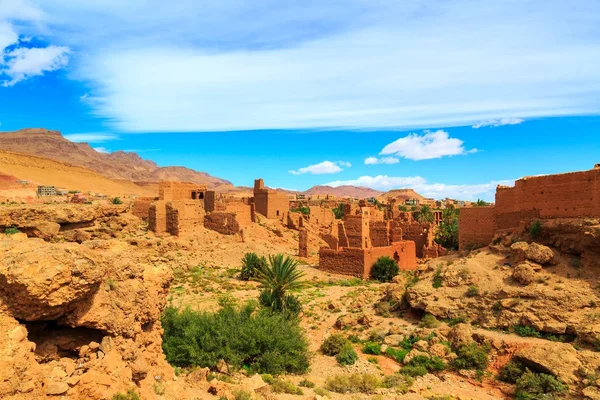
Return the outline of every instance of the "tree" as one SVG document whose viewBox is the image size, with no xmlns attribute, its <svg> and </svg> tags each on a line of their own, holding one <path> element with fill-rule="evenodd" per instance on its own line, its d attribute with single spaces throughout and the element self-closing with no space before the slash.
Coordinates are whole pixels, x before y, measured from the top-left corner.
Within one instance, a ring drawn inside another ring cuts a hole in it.
<svg viewBox="0 0 600 400">
<path fill-rule="evenodd" d="M 479 207 L 488 206 L 489 204 L 489 203 L 481 199 L 477 199 L 477 201 L 473 204 L 475 207 Z"/>
<path fill-rule="evenodd" d="M 342 219 L 344 216 L 344 205 L 345 204 L 341 203 L 336 207 L 332 209 L 336 219 Z"/>
<path fill-rule="evenodd" d="M 458 249 L 458 216 L 459 210 L 454 208 L 453 206 L 449 206 L 442 211 L 442 220 L 436 232 L 436 242 L 448 249 Z"/>
<path fill-rule="evenodd" d="M 398 207 L 399 211 L 403 212 L 407 212 L 408 210 L 407 206 L 405 205 L 399 205 Z"/>
<path fill-rule="evenodd" d="M 117 205 L 118 205 L 122 204 L 122 200 L 118 197 L 115 197 L 110 200 L 112 204 Z"/>
<path fill-rule="evenodd" d="M 399 272 L 399 268 L 397 262 L 393 259 L 387 256 L 379 257 L 373 265 L 370 274 L 371 278 L 377 280 L 381 282 L 390 282 Z"/>
<path fill-rule="evenodd" d="M 298 270 L 298 261 L 288 256 L 281 254 L 270 255 L 268 265 L 261 266 L 258 273 L 258 281 L 264 286 L 259 297 L 261 304 L 276 311 L 291 315 L 297 315 L 300 310 L 300 304 L 295 296 L 288 294 L 289 291 L 300 288 L 304 285 L 301 279 L 305 274 Z"/>
<path fill-rule="evenodd" d="M 418 211 L 414 212 L 413 213 L 413 217 L 420 223 L 433 223 L 434 221 L 434 215 L 432 211 L 430 206 L 426 205 L 423 205 Z"/>
<path fill-rule="evenodd" d="M 266 260 L 263 255 L 261 258 L 251 251 L 250 253 L 246 253 L 242 259 L 241 279 L 247 281 L 256 278 L 258 275 L 261 267 L 267 264 Z"/>
</svg>

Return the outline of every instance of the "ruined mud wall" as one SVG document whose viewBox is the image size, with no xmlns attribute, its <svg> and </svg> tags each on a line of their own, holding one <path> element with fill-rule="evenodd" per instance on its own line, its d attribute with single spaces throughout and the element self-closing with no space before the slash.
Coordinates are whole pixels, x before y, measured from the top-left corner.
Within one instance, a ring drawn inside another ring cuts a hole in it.
<svg viewBox="0 0 600 400">
<path fill-rule="evenodd" d="M 397 242 L 403 240 L 403 237 L 402 222 L 398 220 L 391 220 L 390 222 L 389 220 L 390 228 L 390 238 L 390 242 Z"/>
<path fill-rule="evenodd" d="M 331 208 L 327 208 L 319 206 L 309 206 L 310 212 L 309 221 L 314 224 L 324 226 L 328 226 L 334 221 L 335 217 Z"/>
<path fill-rule="evenodd" d="M 132 213 L 136 216 L 145 221 L 148 221 L 149 215 L 149 210 L 151 203 L 157 200 L 153 197 L 139 197 L 135 199 L 133 204 Z"/>
<path fill-rule="evenodd" d="M 344 219 L 345 232 L 348 240 L 348 247 L 363 248 L 370 244 L 370 240 L 368 236 L 369 224 L 368 220 L 363 218 L 361 215 L 346 215 Z"/>
<path fill-rule="evenodd" d="M 148 229 L 153 232 L 157 234 L 163 233 L 167 231 L 166 224 L 166 201 L 159 200 L 151 204 L 149 208 L 148 225 Z"/>
<path fill-rule="evenodd" d="M 239 224 L 242 227 L 250 225 L 252 222 L 252 214 L 251 205 L 238 200 L 238 201 L 225 202 L 225 212 L 234 214 L 236 216 L 236 220 Z"/>
<path fill-rule="evenodd" d="M 376 247 L 365 250 L 364 257 L 364 261 L 365 277 L 369 277 L 372 266 L 376 262 L 379 257 L 386 256 L 396 260 L 400 269 L 403 270 L 413 270 L 417 268 L 416 255 L 416 249 L 414 241 L 407 241 L 393 242 L 390 246 L 382 247 Z"/>
<path fill-rule="evenodd" d="M 382 247 L 389 246 L 390 242 L 389 233 L 389 225 L 387 221 L 370 221 L 369 226 L 369 233 L 371 240 L 371 245 L 374 247 Z"/>
<path fill-rule="evenodd" d="M 203 224 L 203 216 L 204 212 L 197 202 L 190 200 L 178 201 L 167 202 L 166 207 L 166 229 L 170 234 L 178 236 L 185 234 L 192 233 L 195 229 Z"/>
<path fill-rule="evenodd" d="M 300 230 L 299 235 L 299 245 L 298 256 L 300 257 L 304 257 L 304 258 L 308 257 L 308 231 L 304 228 Z"/>
<path fill-rule="evenodd" d="M 159 184 L 159 199 L 168 201 L 179 200 L 203 200 L 207 188 L 206 185 L 202 185 L 194 183 L 184 182 L 162 181 Z M 193 199 L 193 193 L 195 193 L 195 199 Z"/>
<path fill-rule="evenodd" d="M 524 178 L 516 181 L 514 188 L 504 187 L 499 187 L 496 192 L 496 211 L 498 215 L 529 210 L 538 210 L 540 218 L 589 217 L 600 216 L 600 169 L 553 175 Z"/>
<path fill-rule="evenodd" d="M 460 209 L 459 216 L 459 250 L 468 249 L 478 247 L 486 246 L 492 241 L 496 228 L 496 209 L 493 207 L 484 207 L 464 208 Z"/>
<path fill-rule="evenodd" d="M 417 222 L 410 223 L 401 223 L 401 227 L 403 235 L 403 239 L 406 240 L 414 241 L 416 246 L 416 253 L 417 257 L 422 258 L 423 256 L 423 248 L 428 247 L 432 244 L 433 240 L 433 232 L 431 231 L 432 227 L 430 224 L 421 224 Z"/>
<path fill-rule="evenodd" d="M 228 235 L 232 235 L 237 234 L 240 230 L 240 225 L 236 218 L 236 216 L 234 213 L 222 212 L 213 212 L 204 216 L 204 224 L 205 228 L 213 230 L 222 234 Z"/>
<path fill-rule="evenodd" d="M 319 269 L 325 271 L 332 273 L 348 275 L 364 278 L 364 250 L 357 248 L 345 248 L 338 251 L 326 248 L 321 248 L 319 252 Z"/>
</svg>

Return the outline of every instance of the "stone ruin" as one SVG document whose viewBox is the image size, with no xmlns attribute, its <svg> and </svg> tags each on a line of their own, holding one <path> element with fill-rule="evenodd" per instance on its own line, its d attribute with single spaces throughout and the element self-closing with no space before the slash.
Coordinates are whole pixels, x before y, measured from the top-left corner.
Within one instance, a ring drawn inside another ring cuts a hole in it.
<svg viewBox="0 0 600 400">
<path fill-rule="evenodd" d="M 596 168 L 586 171 L 523 178 L 516 181 L 514 187 L 501 186 L 497 187 L 494 206 L 460 209 L 459 220 L 459 248 L 463 250 L 486 246 L 492 241 L 495 235 L 502 234 L 521 234 L 532 221 L 565 218 L 573 218 L 600 217 L 600 168 Z"/>
</svg>

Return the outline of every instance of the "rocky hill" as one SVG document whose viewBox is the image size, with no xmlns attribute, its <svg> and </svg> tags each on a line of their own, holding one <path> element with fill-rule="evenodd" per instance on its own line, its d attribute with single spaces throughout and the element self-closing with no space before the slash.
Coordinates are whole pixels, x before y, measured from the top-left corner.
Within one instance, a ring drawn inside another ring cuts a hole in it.
<svg viewBox="0 0 600 400">
<path fill-rule="evenodd" d="M 327 186 L 314 186 L 302 193 L 309 195 L 322 195 L 327 194 L 334 195 L 338 197 L 367 198 L 376 197 L 382 194 L 382 192 L 369 188 L 365 187 L 359 187 L 347 185 L 335 187 Z"/>
<path fill-rule="evenodd" d="M 95 150 L 87 143 L 74 143 L 64 138 L 60 132 L 39 128 L 31 128 L 12 132 L 0 132 L 0 150 L 30 154 L 78 166 L 84 167 L 97 172 L 109 178 L 132 181 L 156 182 L 162 179 L 185 181 L 206 184 L 211 188 L 230 185 L 229 181 L 212 176 L 204 172 L 200 172 L 182 167 L 160 167 L 151 160 L 144 160 L 137 153 L 120 151 L 109 153 L 102 153 Z"/>
<path fill-rule="evenodd" d="M 402 203 L 405 201 L 403 200 L 414 199 L 422 200 L 426 198 L 412 189 L 395 189 L 379 195 L 378 200 L 382 201 L 389 202 L 389 200 L 394 199 L 398 202 Z"/>
</svg>

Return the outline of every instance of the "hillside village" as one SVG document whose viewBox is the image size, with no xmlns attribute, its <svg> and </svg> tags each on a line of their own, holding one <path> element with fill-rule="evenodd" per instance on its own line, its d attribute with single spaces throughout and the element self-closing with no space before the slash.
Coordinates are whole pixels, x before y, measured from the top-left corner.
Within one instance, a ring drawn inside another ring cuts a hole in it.
<svg viewBox="0 0 600 400">
<path fill-rule="evenodd" d="M 600 399 L 600 324 L 598 320 L 600 249 L 600 164 L 587 171 L 521 178 L 512 187 L 497 186 L 494 203 L 426 198 L 407 188 L 357 198 L 315 189 L 311 194 L 271 189 L 258 177 L 250 188 L 236 188 L 227 181 L 196 172 L 162 169 L 143 159 L 144 169 L 123 175 L 117 161 L 109 174 L 91 166 L 105 159 L 84 162 L 87 147 L 75 144 L 68 151 L 82 151 L 70 164 L 56 149 L 66 145 L 56 133 L 36 129 L 29 138 L 37 141 L 30 154 L 20 153 L 13 136 L 0 134 L 0 378 L 0 399 L 296 399 L 351 398 L 420 399 Z M 110 155 L 131 162 L 132 156 Z"/>
</svg>

